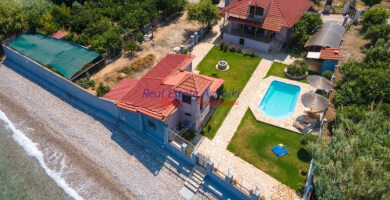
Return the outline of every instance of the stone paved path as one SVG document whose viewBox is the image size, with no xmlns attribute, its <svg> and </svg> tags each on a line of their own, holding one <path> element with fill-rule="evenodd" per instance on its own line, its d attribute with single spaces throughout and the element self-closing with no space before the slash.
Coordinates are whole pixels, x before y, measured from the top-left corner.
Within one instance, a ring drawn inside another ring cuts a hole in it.
<svg viewBox="0 0 390 200">
<path fill-rule="evenodd" d="M 258 88 L 273 62 L 273 59 L 267 59 L 263 58 L 242 92 L 237 100 L 238 104 L 232 107 L 213 140 L 211 140 L 204 138 L 198 147 L 198 151 L 207 155 L 214 161 L 216 167 L 226 175 L 229 169 L 241 184 L 249 189 L 253 189 L 256 185 L 259 189 L 262 195 L 263 195 L 268 199 L 300 199 L 295 193 L 295 191 L 284 185 L 269 175 L 243 160 L 227 150 L 228 145 L 239 125 L 243 116 L 248 108 L 251 101 L 255 95 Z M 274 57 L 271 53 L 267 56 Z M 288 59 L 289 62 L 294 59 Z"/>
<path fill-rule="evenodd" d="M 223 21 L 221 20 L 219 20 L 217 24 L 218 25 L 213 26 L 213 28 L 199 44 L 195 46 L 191 52 L 192 55 L 195 55 L 195 57 L 192 63 L 193 68 L 194 70 L 203 59 L 211 49 L 213 46 L 219 42 L 220 34 L 220 29 L 222 25 Z"/>
</svg>

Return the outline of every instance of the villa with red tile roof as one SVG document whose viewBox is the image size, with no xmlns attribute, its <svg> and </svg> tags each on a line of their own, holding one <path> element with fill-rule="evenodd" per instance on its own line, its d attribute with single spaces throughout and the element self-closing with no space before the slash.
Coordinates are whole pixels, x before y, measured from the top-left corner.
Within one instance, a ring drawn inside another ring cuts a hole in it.
<svg viewBox="0 0 390 200">
<path fill-rule="evenodd" d="M 209 109 L 215 105 L 209 105 L 214 101 L 218 100 L 217 90 L 223 85 L 224 80 L 193 73 L 192 72 L 192 61 L 195 56 L 185 55 L 168 54 L 147 73 L 140 79 L 124 79 L 119 83 L 108 93 L 102 97 L 115 101 L 118 108 L 120 119 L 132 128 L 141 133 L 151 136 L 156 141 L 165 145 L 168 141 L 168 130 L 178 130 L 178 127 L 184 126 L 195 131 L 199 130 L 206 120 L 206 116 L 215 109 Z"/>
<path fill-rule="evenodd" d="M 228 22 L 223 31 L 223 40 L 227 41 L 233 44 L 238 44 L 262 51 L 267 52 L 272 50 L 277 52 L 283 44 L 287 42 L 292 33 L 292 29 L 304 12 L 306 12 L 311 6 L 313 2 L 306 0 L 235 0 L 220 11 L 220 14 L 224 14 Z"/>
</svg>

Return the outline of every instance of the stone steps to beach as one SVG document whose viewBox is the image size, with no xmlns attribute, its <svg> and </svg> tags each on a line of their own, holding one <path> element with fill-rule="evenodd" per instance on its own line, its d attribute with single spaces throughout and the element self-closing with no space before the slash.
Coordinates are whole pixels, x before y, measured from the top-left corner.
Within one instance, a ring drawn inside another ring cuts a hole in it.
<svg viewBox="0 0 390 200">
<path fill-rule="evenodd" d="M 181 193 L 186 199 L 190 199 L 194 193 L 195 194 L 197 192 L 204 179 L 206 175 L 206 173 L 205 169 L 197 165 L 196 165 L 191 172 L 189 176 L 184 184 L 184 189 Z"/>
</svg>

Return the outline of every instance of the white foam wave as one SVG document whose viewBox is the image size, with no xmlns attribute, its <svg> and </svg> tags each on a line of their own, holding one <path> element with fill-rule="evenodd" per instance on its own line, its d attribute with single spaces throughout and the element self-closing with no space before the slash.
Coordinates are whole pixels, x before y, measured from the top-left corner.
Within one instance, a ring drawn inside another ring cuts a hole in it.
<svg viewBox="0 0 390 200">
<path fill-rule="evenodd" d="M 23 148 L 28 155 L 36 158 L 41 166 L 45 171 L 48 176 L 56 182 L 58 186 L 62 188 L 69 196 L 77 200 L 83 200 L 83 199 L 74 189 L 69 186 L 63 178 L 61 178 L 62 171 L 61 169 L 58 173 L 52 170 L 48 167 L 44 161 L 44 157 L 42 152 L 38 149 L 37 144 L 35 143 L 26 136 L 12 124 L 12 123 L 7 117 L 4 112 L 3 113 L 0 109 L 0 120 L 4 121 L 5 123 L 6 128 L 12 131 L 13 135 L 12 136 L 15 141 Z M 60 167 L 63 169 L 64 165 Z"/>
</svg>

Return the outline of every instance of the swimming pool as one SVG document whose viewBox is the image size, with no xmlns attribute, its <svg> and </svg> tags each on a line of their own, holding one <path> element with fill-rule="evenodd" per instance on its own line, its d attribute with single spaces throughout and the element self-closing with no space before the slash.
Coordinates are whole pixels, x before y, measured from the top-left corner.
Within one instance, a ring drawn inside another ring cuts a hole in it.
<svg viewBox="0 0 390 200">
<path fill-rule="evenodd" d="M 287 119 L 292 117 L 301 88 L 298 86 L 285 83 L 278 81 L 272 81 L 265 94 L 262 100 L 258 106 L 258 108 L 265 116 L 280 120 Z"/>
</svg>

